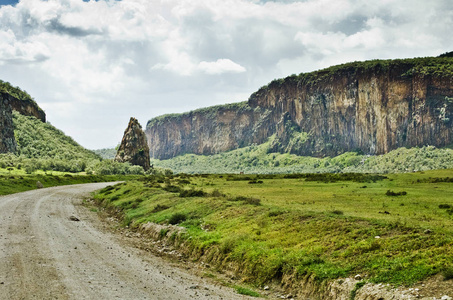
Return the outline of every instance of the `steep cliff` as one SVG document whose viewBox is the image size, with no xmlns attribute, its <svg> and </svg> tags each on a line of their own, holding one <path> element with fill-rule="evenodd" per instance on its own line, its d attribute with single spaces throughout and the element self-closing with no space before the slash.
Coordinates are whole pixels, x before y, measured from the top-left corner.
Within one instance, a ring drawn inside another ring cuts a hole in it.
<svg viewBox="0 0 453 300">
<path fill-rule="evenodd" d="M 257 107 L 253 110 L 246 102 L 238 103 L 201 109 L 182 114 L 167 115 L 159 117 L 149 121 L 145 132 L 147 137 L 151 157 L 164 159 L 169 158 L 185 153 L 210 154 L 217 153 L 241 147 L 246 146 L 252 143 L 259 143 L 267 137 L 267 125 L 265 121 L 270 114 L 270 111 Z"/>
<path fill-rule="evenodd" d="M 146 138 L 141 126 L 136 118 L 131 118 L 129 122 L 128 126 L 124 133 L 123 139 L 116 155 L 115 160 L 119 162 L 128 162 L 133 165 L 137 165 L 142 166 L 145 171 L 149 170 L 150 164 L 149 148 L 147 144 Z"/>
<path fill-rule="evenodd" d="M 44 123 L 46 122 L 46 115 L 44 111 L 38 106 L 36 102 L 30 99 L 20 100 L 13 97 L 10 97 L 12 101 L 11 102 L 12 109 L 18 112 L 22 115 L 27 116 L 32 116 Z"/>
<path fill-rule="evenodd" d="M 358 150 L 371 154 L 381 154 L 397 148 L 430 145 L 441 147 L 453 143 L 453 57 L 432 57 L 400 60 L 379 60 L 344 64 L 315 72 L 297 75 L 274 81 L 251 95 L 247 103 L 218 106 L 178 115 L 163 116 L 149 121 L 146 130 L 151 157 L 163 159 L 186 153 L 213 154 L 252 144 L 263 144 L 270 136 L 276 135 L 271 150 L 313 156 L 334 156 L 345 152 Z"/>
<path fill-rule="evenodd" d="M 13 110 L 14 110 L 25 116 L 32 116 L 42 121 L 42 122 L 46 122 L 46 116 L 44 112 L 27 92 L 23 90 L 18 87 L 15 87 L 8 82 L 0 80 L 0 93 L 6 94 L 8 95 L 10 104 Z"/>
<path fill-rule="evenodd" d="M 0 93 L 0 153 L 15 152 L 17 147 L 16 142 L 14 136 L 14 130 L 12 116 L 12 109 L 9 94 Z"/>
<path fill-rule="evenodd" d="M 0 80 L 0 135 L 1 139 L 0 146 L 0 153 L 16 152 L 17 146 L 14 134 L 14 128 L 12 112 L 14 110 L 25 116 L 32 116 L 45 123 L 46 121 L 46 116 L 44 112 L 30 96 L 25 92 L 16 87 L 12 86 L 8 83 Z"/>
</svg>

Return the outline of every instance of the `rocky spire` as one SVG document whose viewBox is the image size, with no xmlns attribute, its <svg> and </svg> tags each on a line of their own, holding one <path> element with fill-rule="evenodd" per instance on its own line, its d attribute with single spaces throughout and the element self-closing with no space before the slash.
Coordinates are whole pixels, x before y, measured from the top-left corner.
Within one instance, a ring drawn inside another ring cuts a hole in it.
<svg viewBox="0 0 453 300">
<path fill-rule="evenodd" d="M 114 161 L 123 162 L 128 162 L 133 165 L 137 165 L 142 166 L 145 171 L 149 170 L 150 164 L 149 148 L 146 141 L 146 137 L 137 119 L 131 117 L 127 128 L 124 133 L 122 141 Z"/>
</svg>

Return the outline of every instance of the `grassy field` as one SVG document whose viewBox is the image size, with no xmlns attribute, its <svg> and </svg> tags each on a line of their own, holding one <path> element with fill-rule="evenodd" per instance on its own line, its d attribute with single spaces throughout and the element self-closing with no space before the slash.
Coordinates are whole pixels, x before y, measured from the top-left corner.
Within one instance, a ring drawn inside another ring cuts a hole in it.
<svg viewBox="0 0 453 300">
<path fill-rule="evenodd" d="M 10 168 L 4 169 L 0 168 L 0 195 L 4 195 L 36 189 L 37 187 L 37 181 L 41 182 L 44 187 L 48 187 L 75 184 L 98 182 L 104 182 L 129 180 L 138 178 L 140 176 L 128 175 L 87 175 L 83 173 L 79 173 L 77 174 L 53 171 L 37 171 L 28 175 L 24 169 Z"/>
<path fill-rule="evenodd" d="M 195 260 L 202 260 L 220 269 L 233 268 L 243 280 L 258 286 L 274 280 L 290 285 L 294 281 L 310 276 L 320 281 L 362 274 L 367 281 L 409 285 L 435 274 L 443 274 L 446 279 L 453 277 L 453 169 L 414 173 L 385 175 L 349 174 L 235 175 L 181 175 L 165 177 L 151 176 L 105 188 L 93 197 L 98 203 L 115 211 L 123 217 L 123 226 L 135 227 L 147 222 L 163 224 L 178 224 L 187 230 L 179 235 L 163 229 L 160 236 L 174 242 L 186 255 Z"/>
</svg>

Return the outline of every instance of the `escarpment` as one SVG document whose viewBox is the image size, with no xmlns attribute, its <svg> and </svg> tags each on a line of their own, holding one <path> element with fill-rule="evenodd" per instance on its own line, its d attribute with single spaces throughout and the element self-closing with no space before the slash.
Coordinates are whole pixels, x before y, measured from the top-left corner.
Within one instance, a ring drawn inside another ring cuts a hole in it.
<svg viewBox="0 0 453 300">
<path fill-rule="evenodd" d="M 1 139 L 0 146 L 0 153 L 15 152 L 17 147 L 16 142 L 14 136 L 14 130 L 12 116 L 12 109 L 11 105 L 10 100 L 7 94 L 0 93 L 0 141 Z"/>
<path fill-rule="evenodd" d="M 42 121 L 42 122 L 46 122 L 46 115 L 44 111 L 32 100 L 30 99 L 20 100 L 15 98 L 11 96 L 9 96 L 12 101 L 11 102 L 12 109 L 18 112 L 23 115 L 28 116 L 32 116 Z"/>
<path fill-rule="evenodd" d="M 260 143 L 269 136 L 268 127 L 265 121 L 270 112 L 258 107 L 253 109 L 244 102 L 220 106 L 216 106 L 198 110 L 182 114 L 168 115 L 156 118 L 148 122 L 147 127 L 145 131 L 150 149 L 150 157 L 166 159 L 185 153 L 192 153 L 208 155 L 246 146 L 252 143 Z"/>
<path fill-rule="evenodd" d="M 350 63 L 307 74 L 293 75 L 284 79 L 276 80 L 251 95 L 247 103 L 218 106 L 177 115 L 162 116 L 148 122 L 146 133 L 152 157 L 164 159 L 187 153 L 204 154 L 213 154 L 253 144 L 262 144 L 274 135 L 271 151 L 285 152 L 314 156 L 333 156 L 349 151 L 361 151 L 368 154 L 383 154 L 399 147 L 411 147 L 427 145 L 442 147 L 453 143 L 453 57 L 433 57 L 400 60 L 380 60 Z"/>
<path fill-rule="evenodd" d="M 5 92 L 0 92 L 0 135 L 1 139 L 0 146 L 0 153 L 6 153 L 10 152 L 14 153 L 16 150 L 16 141 L 14 135 L 14 127 L 12 119 L 12 111 L 14 110 L 19 112 L 20 114 L 28 116 L 33 116 L 45 123 L 46 119 L 46 116 L 44 112 L 33 100 L 29 99 L 20 100 Z"/>
</svg>

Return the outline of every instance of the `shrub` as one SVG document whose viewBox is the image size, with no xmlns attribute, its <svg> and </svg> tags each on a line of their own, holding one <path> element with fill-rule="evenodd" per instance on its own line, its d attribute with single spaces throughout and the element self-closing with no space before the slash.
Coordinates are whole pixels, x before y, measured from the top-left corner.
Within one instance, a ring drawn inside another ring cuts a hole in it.
<svg viewBox="0 0 453 300">
<path fill-rule="evenodd" d="M 176 213 L 171 216 L 170 217 L 168 223 L 172 225 L 175 225 L 185 221 L 187 218 L 187 216 L 185 214 L 181 213 Z"/>
<path fill-rule="evenodd" d="M 207 194 L 202 190 L 197 190 L 193 189 L 187 190 L 182 189 L 180 192 L 179 197 L 203 197 Z"/>
<path fill-rule="evenodd" d="M 439 207 L 441 209 L 450 209 L 452 206 L 448 204 L 440 204 Z"/>
<path fill-rule="evenodd" d="M 179 188 L 181 187 L 170 185 L 166 185 L 163 189 L 166 191 L 173 193 L 179 193 L 183 191 L 183 189 Z"/>
<path fill-rule="evenodd" d="M 254 180 L 252 180 L 247 183 L 249 184 L 261 184 L 264 182 L 260 180 L 259 181 L 255 180 Z"/>
<path fill-rule="evenodd" d="M 446 268 L 442 273 L 443 276 L 445 281 L 448 280 L 449 280 L 453 279 L 453 267 L 448 267 L 450 268 Z"/>
<path fill-rule="evenodd" d="M 225 197 L 226 195 L 220 192 L 220 191 L 216 189 L 209 195 L 212 197 Z"/>
<path fill-rule="evenodd" d="M 398 192 L 392 192 L 394 191 L 387 190 L 386 195 L 389 196 L 402 196 L 407 195 L 407 192 L 406 191 Z"/>
<path fill-rule="evenodd" d="M 257 198 L 255 198 L 249 197 L 244 200 L 245 205 L 246 204 L 255 205 L 257 206 L 262 204 L 260 202 L 261 200 Z"/>
</svg>

